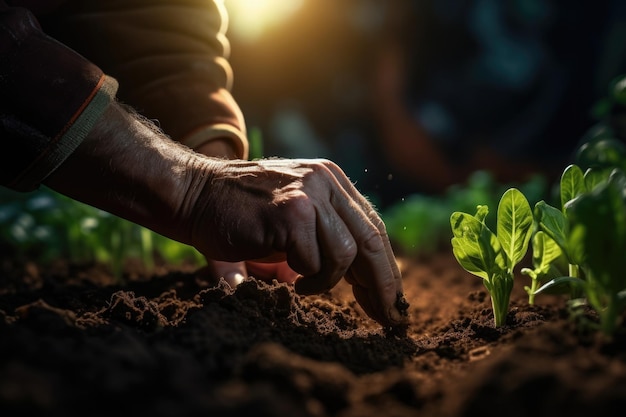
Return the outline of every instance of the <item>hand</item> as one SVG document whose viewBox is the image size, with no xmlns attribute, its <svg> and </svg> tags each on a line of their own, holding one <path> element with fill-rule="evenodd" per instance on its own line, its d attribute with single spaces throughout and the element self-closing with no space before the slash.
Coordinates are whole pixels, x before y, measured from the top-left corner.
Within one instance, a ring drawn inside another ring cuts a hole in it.
<svg viewBox="0 0 626 417">
<path fill-rule="evenodd" d="M 295 283 L 297 291 L 304 294 L 320 293 L 334 287 L 344 275 L 351 285 L 356 299 L 371 317 L 386 325 L 400 324 L 406 319 L 397 308 L 397 300 L 402 297 L 402 280 L 382 221 L 368 201 L 355 188 L 340 168 L 328 160 L 303 160 L 270 159 L 251 162 L 243 161 L 211 160 L 210 178 L 199 169 L 189 170 L 206 179 L 204 187 L 198 188 L 194 203 L 188 202 L 192 245 L 213 258 L 228 261 L 256 260 L 266 262 L 287 261 L 289 267 L 301 275 Z"/>
<path fill-rule="evenodd" d="M 207 258 L 207 266 L 201 270 L 201 273 L 206 273 L 212 280 L 217 281 L 222 278 L 233 288 L 243 281 L 249 274 L 259 279 L 269 282 L 275 279 L 279 282 L 294 283 L 298 276 L 298 274 L 290 268 L 286 262 L 269 263 L 253 262 L 231 262 L 219 261 Z M 194 150 L 206 156 L 226 158 L 227 159 L 238 159 L 237 151 L 228 138 L 221 139 L 217 138 L 206 142 Z"/>
<path fill-rule="evenodd" d="M 383 222 L 364 196 L 360 194 L 339 167 L 327 160 L 291 160 L 273 159 L 256 161 L 232 160 L 205 157 L 171 140 L 153 126 L 117 104 L 111 104 L 82 143 L 45 182 L 58 192 L 149 228 L 165 236 L 194 246 L 208 258 L 231 262 L 249 261 L 278 262 L 286 261 L 291 269 L 301 275 L 295 283 L 296 290 L 304 294 L 318 293 L 331 289 L 343 276 L 351 284 L 356 300 L 370 316 L 384 325 L 404 324 L 407 320 L 401 278 Z"/>
</svg>

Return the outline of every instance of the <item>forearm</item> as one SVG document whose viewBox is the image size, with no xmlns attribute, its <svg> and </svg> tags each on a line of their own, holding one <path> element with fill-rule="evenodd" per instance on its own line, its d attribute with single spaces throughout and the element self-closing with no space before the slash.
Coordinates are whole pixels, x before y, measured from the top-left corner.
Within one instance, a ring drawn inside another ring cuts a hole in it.
<svg viewBox="0 0 626 417">
<path fill-rule="evenodd" d="M 46 185 L 63 194 L 149 228 L 163 235 L 191 245 L 189 222 L 198 189 L 204 188 L 205 183 L 211 179 L 209 166 L 217 161 L 202 157 L 168 138 L 154 127 L 116 103 L 112 103 L 84 141 L 70 157 L 45 181 Z"/>
</svg>

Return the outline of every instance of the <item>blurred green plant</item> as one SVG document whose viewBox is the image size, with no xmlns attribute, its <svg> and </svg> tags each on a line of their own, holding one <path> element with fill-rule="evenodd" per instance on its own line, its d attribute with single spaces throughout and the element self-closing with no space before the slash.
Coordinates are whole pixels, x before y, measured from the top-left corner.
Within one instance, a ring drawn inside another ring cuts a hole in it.
<svg viewBox="0 0 626 417">
<path fill-rule="evenodd" d="M 263 138 L 261 129 L 257 127 L 251 127 L 248 132 L 249 148 L 249 160 L 261 159 L 264 155 Z"/>
<path fill-rule="evenodd" d="M 535 290 L 532 294 L 549 293 L 565 293 L 570 295 L 570 306 L 574 311 L 587 304 L 598 313 L 600 330 L 607 336 L 612 336 L 621 324 L 626 307 L 626 263 L 624 257 L 626 253 L 626 174 L 622 168 L 626 159 L 626 153 L 621 154 L 621 159 L 606 158 L 606 153 L 599 150 L 592 152 L 599 157 L 595 161 L 588 158 L 588 148 L 577 154 L 585 157 L 578 160 L 587 164 L 584 170 L 574 163 L 566 168 L 561 179 L 561 209 L 539 202 L 535 208 L 535 215 L 540 231 L 545 233 L 559 248 L 568 265 L 567 273 L 560 273 Z M 610 144 L 611 149 L 621 148 L 622 144 L 616 140 L 603 139 L 600 148 L 605 151 Z M 586 148 L 599 144 L 590 143 Z M 584 323 L 593 327 L 592 323 Z"/>
<path fill-rule="evenodd" d="M 0 245 L 7 248 L 16 255 L 22 257 L 34 257 L 38 260 L 45 263 L 58 258 L 65 258 L 75 262 L 96 262 L 108 265 L 116 276 L 121 277 L 124 260 L 134 257 L 140 259 L 148 271 L 152 270 L 155 264 L 155 259 L 161 259 L 169 264 L 178 265 L 187 262 L 199 265 L 205 258 L 194 248 L 164 237 L 150 230 L 101 210 L 68 198 L 42 186 L 38 191 L 30 193 L 19 193 L 0 188 Z"/>
<path fill-rule="evenodd" d="M 435 196 L 420 194 L 411 194 L 381 213 L 386 225 L 388 234 L 394 246 L 408 256 L 415 256 L 431 254 L 450 242 L 450 212 L 473 212 L 479 204 L 492 207 L 497 206 L 501 196 L 508 188 L 518 188 L 525 196 L 532 205 L 548 195 L 547 180 L 538 174 L 523 184 L 498 184 L 488 171 L 476 171 L 468 178 L 467 183 L 455 185 L 449 188 L 446 193 L 440 196 Z M 485 220 L 487 226 L 495 231 L 496 218 Z"/>
</svg>

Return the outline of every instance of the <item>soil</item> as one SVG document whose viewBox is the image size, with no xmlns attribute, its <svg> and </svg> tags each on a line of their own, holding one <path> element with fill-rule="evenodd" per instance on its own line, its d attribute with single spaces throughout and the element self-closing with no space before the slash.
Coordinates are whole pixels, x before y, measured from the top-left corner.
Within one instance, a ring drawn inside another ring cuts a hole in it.
<svg viewBox="0 0 626 417">
<path fill-rule="evenodd" d="M 565 298 L 541 295 L 531 307 L 523 290 L 527 277 L 517 277 L 506 326 L 494 328 L 490 299 L 479 279 L 461 269 L 448 250 L 418 259 L 399 257 L 411 322 L 405 332 L 385 330 L 367 317 L 353 299 L 348 285 L 343 282 L 329 292 L 318 296 L 299 296 L 286 284 L 260 282 L 251 277 L 234 290 L 224 285 L 212 285 L 194 268 L 161 266 L 148 275 L 130 264 L 121 282 L 98 265 L 76 265 L 60 262 L 45 267 L 35 262 L 3 258 L 0 270 L 0 416 L 107 416 L 111 415 L 190 416 L 331 416 L 335 417 L 456 416 L 621 416 L 626 406 L 626 338 L 621 333 L 610 340 L 593 331 L 584 331 L 569 313 Z M 594 320 L 592 311 L 582 316 Z"/>
</svg>

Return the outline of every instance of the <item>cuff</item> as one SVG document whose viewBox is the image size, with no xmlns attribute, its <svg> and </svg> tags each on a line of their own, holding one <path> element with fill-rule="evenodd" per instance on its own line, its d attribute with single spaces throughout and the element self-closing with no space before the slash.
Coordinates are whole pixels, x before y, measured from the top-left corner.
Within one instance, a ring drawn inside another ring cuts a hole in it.
<svg viewBox="0 0 626 417">
<path fill-rule="evenodd" d="M 203 144 L 215 139 L 229 139 L 235 147 L 237 154 L 240 159 L 247 159 L 249 154 L 248 141 L 244 132 L 228 124 L 218 124 L 210 126 L 206 126 L 195 130 L 180 140 L 180 142 L 192 149 L 196 149 Z"/>
<path fill-rule="evenodd" d="M 118 86 L 117 81 L 111 77 L 103 75 L 93 92 L 85 101 L 56 139 L 52 141 L 47 150 L 34 162 L 23 173 L 10 187 L 19 190 L 32 190 L 37 188 L 41 182 L 59 167 L 76 149 L 82 142 L 102 115 L 109 104 L 114 101 Z"/>
</svg>

